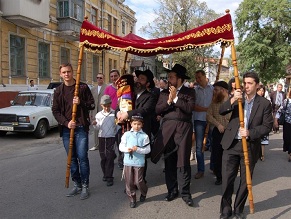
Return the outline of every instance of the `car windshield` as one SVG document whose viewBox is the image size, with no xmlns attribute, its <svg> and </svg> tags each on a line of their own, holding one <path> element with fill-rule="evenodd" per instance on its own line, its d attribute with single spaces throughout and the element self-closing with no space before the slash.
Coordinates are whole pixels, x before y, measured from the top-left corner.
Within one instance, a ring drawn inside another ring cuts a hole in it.
<svg viewBox="0 0 291 219">
<path fill-rule="evenodd" d="M 26 92 L 28 93 L 19 93 L 16 97 L 13 102 L 13 105 L 30 106 L 50 106 L 50 100 L 51 94 L 47 93 L 32 93 Z"/>
</svg>

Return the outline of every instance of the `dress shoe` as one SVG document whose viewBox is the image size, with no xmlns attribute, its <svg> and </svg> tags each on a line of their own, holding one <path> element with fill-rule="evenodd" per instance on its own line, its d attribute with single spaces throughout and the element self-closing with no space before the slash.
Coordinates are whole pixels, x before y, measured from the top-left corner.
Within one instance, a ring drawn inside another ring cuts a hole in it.
<svg viewBox="0 0 291 219">
<path fill-rule="evenodd" d="M 140 198 L 140 202 L 144 202 L 146 198 L 147 197 L 141 194 Z"/>
<path fill-rule="evenodd" d="M 107 181 L 107 179 L 108 178 L 104 177 L 103 176 L 102 181 L 106 182 L 104 181 Z"/>
<path fill-rule="evenodd" d="M 136 202 L 134 201 L 135 202 L 130 202 L 130 208 L 135 208 L 136 206 Z"/>
<path fill-rule="evenodd" d="M 168 193 L 168 194 L 165 198 L 164 200 L 169 202 L 177 198 L 178 196 L 178 192 L 170 192 L 172 193 Z"/>
<path fill-rule="evenodd" d="M 113 185 L 113 181 L 107 181 L 107 184 L 105 184 L 109 187 Z"/>
<path fill-rule="evenodd" d="M 219 178 L 215 181 L 215 185 L 221 185 L 222 183 L 222 179 L 219 179 Z"/>
<path fill-rule="evenodd" d="M 193 206 L 193 199 L 191 198 L 186 198 L 184 199 L 183 199 L 185 203 L 189 206 Z"/>
<path fill-rule="evenodd" d="M 220 219 L 230 219 L 231 218 L 231 214 L 222 213 L 220 216 Z"/>
<path fill-rule="evenodd" d="M 199 172 L 195 174 L 195 179 L 199 179 L 203 177 L 204 176 L 204 172 Z"/>
<path fill-rule="evenodd" d="M 244 214 L 242 213 L 235 213 L 234 216 L 235 219 L 245 219 L 246 218 Z"/>
</svg>

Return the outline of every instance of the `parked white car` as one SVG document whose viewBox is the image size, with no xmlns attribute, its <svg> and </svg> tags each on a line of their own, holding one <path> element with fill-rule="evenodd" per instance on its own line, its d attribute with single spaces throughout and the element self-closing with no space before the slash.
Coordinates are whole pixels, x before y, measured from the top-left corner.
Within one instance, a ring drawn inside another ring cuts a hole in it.
<svg viewBox="0 0 291 219">
<path fill-rule="evenodd" d="M 33 132 L 36 138 L 44 138 L 46 135 L 48 130 L 54 127 L 57 127 L 58 124 L 53 115 L 51 107 L 52 107 L 54 89 L 47 89 L 49 90 L 44 90 L 24 91 L 20 92 L 11 103 L 10 107 L 0 109 L 0 136 L 5 136 L 7 132 Z"/>
</svg>

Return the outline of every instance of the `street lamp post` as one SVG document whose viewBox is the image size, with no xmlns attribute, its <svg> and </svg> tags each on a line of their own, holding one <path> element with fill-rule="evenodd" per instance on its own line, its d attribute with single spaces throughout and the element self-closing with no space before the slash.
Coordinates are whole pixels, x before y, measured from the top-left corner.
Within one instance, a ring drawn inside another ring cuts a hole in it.
<svg viewBox="0 0 291 219">
<path fill-rule="evenodd" d="M 180 8 L 179 10 L 174 13 L 172 20 L 171 33 L 171 37 L 173 35 L 174 27 L 175 16 L 180 12 L 184 10 L 184 8 Z M 170 69 L 172 69 L 172 54 L 171 52 L 169 59 L 170 57 Z"/>
</svg>

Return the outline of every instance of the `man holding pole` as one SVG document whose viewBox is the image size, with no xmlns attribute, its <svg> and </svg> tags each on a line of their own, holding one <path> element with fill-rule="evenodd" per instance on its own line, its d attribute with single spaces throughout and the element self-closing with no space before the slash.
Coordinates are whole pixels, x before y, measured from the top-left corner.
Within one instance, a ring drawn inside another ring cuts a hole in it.
<svg viewBox="0 0 291 219">
<path fill-rule="evenodd" d="M 247 181 L 252 181 L 247 179 L 245 162 L 242 144 L 242 137 L 245 137 L 247 141 L 248 157 L 249 161 L 250 177 L 251 178 L 256 163 L 260 156 L 261 144 L 261 137 L 267 134 L 271 131 L 273 124 L 272 110 L 270 102 L 266 99 L 256 94 L 256 91 L 259 85 L 259 79 L 257 74 L 253 72 L 248 72 L 243 75 L 244 91 L 243 93 L 239 88 L 235 90 L 233 95 L 225 102 L 220 106 L 220 114 L 225 115 L 232 112 L 229 124 L 228 124 L 221 142 L 223 148 L 222 169 L 222 197 L 220 211 L 220 219 L 230 219 L 233 212 L 236 219 L 245 218 L 243 214 L 244 207 L 248 194 Z M 233 211 L 232 210 L 232 196 L 234 188 L 234 182 L 240 167 L 240 183 L 236 195 Z M 239 111 L 238 99 L 242 99 L 244 119 L 244 128 L 240 128 Z"/>
<path fill-rule="evenodd" d="M 59 67 L 60 77 L 63 78 L 64 83 L 57 87 L 54 93 L 53 105 L 52 110 L 54 116 L 59 123 L 60 131 L 67 154 L 69 153 L 70 137 L 70 130 L 74 128 L 73 145 L 70 169 L 71 175 L 74 185 L 72 191 L 67 194 L 67 197 L 71 197 L 81 192 L 80 200 L 86 199 L 90 196 L 88 190 L 90 169 L 88 155 L 88 134 L 90 122 L 89 114 L 89 110 L 93 110 L 95 108 L 94 99 L 88 86 L 84 83 L 80 83 L 79 88 L 79 94 L 75 96 L 75 88 L 76 82 L 73 76 L 73 69 L 71 63 L 63 64 Z M 75 121 L 72 120 L 74 108 L 74 103 L 76 107 Z"/>
</svg>

